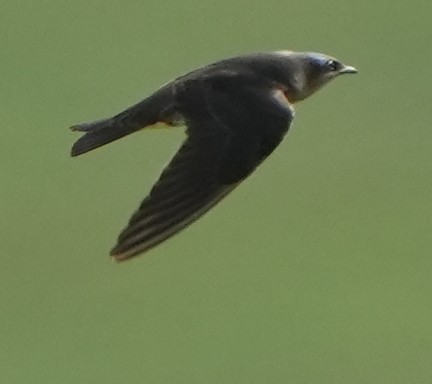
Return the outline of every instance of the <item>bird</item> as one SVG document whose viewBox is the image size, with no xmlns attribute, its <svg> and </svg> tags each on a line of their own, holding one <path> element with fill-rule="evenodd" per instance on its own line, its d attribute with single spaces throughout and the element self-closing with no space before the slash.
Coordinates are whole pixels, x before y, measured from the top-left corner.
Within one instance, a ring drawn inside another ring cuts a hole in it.
<svg viewBox="0 0 432 384">
<path fill-rule="evenodd" d="M 283 140 L 295 116 L 294 104 L 310 96 L 323 86 L 340 75 L 357 73 L 356 68 L 345 64 L 333 57 L 320 53 L 281 50 L 246 54 L 221 60 L 194 70 L 167 83 L 143 100 L 112 117 L 72 126 L 71 130 L 85 133 L 72 145 L 71 156 L 78 156 L 133 133 L 162 123 L 170 127 L 185 125 L 186 137 L 178 150 L 120 234 L 116 244 L 109 254 L 117 261 L 123 261 L 152 249 L 194 222 L 231 192 L 267 158 Z"/>
</svg>

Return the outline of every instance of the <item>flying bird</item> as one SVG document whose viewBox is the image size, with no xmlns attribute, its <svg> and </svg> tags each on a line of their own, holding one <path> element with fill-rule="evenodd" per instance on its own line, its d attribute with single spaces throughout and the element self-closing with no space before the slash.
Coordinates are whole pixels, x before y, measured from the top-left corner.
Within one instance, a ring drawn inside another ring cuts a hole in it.
<svg viewBox="0 0 432 384">
<path fill-rule="evenodd" d="M 357 73 L 356 69 L 324 54 L 308 52 L 277 51 L 266 53 L 257 53 L 225 59 L 200 68 L 177 78 L 163 86 L 142 101 L 112 117 L 92 122 L 75 125 L 70 129 L 85 133 L 73 145 L 71 155 L 77 156 L 160 122 L 170 126 L 185 125 L 187 137 L 181 146 L 119 236 L 111 255 L 119 262 L 149 250 L 183 229 L 196 220 L 226 196 L 267 158 L 281 142 L 294 118 L 294 104 L 308 97 L 330 81 L 342 74 Z"/>
</svg>

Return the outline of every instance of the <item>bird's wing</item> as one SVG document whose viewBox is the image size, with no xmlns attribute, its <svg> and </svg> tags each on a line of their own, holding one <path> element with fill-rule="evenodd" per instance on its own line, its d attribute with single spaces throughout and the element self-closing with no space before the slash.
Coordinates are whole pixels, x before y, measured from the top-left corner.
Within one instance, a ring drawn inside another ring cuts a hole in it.
<svg viewBox="0 0 432 384">
<path fill-rule="evenodd" d="M 159 179 L 118 238 L 118 243 L 110 253 L 117 260 L 124 260 L 150 249 L 181 230 L 200 217 L 236 187 L 240 181 L 250 174 L 263 159 L 269 155 L 278 144 L 287 130 L 292 118 L 291 109 L 275 96 L 275 90 L 250 89 L 236 92 L 227 88 L 210 87 L 199 83 L 200 92 L 189 89 L 179 95 L 179 108 L 186 120 L 188 137 L 174 157 L 162 173 Z"/>
</svg>

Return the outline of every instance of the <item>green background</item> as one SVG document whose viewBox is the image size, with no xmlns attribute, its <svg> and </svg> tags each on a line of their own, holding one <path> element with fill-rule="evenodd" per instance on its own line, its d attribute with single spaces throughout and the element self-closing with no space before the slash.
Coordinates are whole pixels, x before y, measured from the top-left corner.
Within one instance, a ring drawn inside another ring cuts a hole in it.
<svg viewBox="0 0 432 384">
<path fill-rule="evenodd" d="M 28 1 L 5 2 L 1 7 L 0 106 L 1 166 L 0 383 L 218 383 L 342 383 L 430 383 L 432 379 L 432 329 L 431 90 L 431 2 L 318 0 L 216 1 Z M 234 54 L 277 49 L 310 50 L 331 54 L 361 70 L 359 75 L 340 78 L 298 107 L 295 124 L 281 147 L 253 176 L 197 224 L 146 255 L 124 264 L 112 263 L 107 253 L 128 219 L 182 140 L 183 129 L 146 131 L 74 160 L 69 157 L 70 146 L 78 136 L 68 131 L 70 125 L 111 115 L 148 95 L 161 84 L 196 67 Z"/>
</svg>

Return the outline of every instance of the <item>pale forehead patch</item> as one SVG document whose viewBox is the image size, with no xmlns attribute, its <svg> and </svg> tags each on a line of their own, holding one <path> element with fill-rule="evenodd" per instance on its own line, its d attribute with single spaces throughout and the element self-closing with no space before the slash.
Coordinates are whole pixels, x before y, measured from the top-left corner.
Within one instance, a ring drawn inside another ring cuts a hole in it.
<svg viewBox="0 0 432 384">
<path fill-rule="evenodd" d="M 294 52 L 290 50 L 278 50 L 280 51 L 276 51 L 275 53 L 280 55 L 283 56 L 288 56 L 292 54 Z"/>
</svg>

